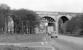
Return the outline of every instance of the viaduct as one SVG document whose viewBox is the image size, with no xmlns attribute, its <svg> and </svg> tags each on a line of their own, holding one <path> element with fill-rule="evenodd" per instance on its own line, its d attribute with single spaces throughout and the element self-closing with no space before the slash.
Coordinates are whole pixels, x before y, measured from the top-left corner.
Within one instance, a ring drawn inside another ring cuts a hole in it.
<svg viewBox="0 0 83 50">
<path fill-rule="evenodd" d="M 60 33 L 59 32 L 60 25 L 64 24 L 65 22 L 70 20 L 77 15 L 81 14 L 80 13 L 76 13 L 66 12 L 50 12 L 40 11 L 36 11 L 36 13 L 40 16 L 38 17 L 43 18 L 49 20 L 51 21 L 49 21 L 47 27 L 48 25 L 46 32 L 48 29 L 48 33 L 50 31 L 55 31 L 56 33 Z"/>
</svg>

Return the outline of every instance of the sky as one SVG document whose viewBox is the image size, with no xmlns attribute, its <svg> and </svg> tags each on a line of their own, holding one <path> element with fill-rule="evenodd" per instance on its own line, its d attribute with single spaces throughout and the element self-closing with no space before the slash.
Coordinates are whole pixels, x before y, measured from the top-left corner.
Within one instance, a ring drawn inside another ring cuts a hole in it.
<svg viewBox="0 0 83 50">
<path fill-rule="evenodd" d="M 10 6 L 12 10 L 13 9 L 18 9 L 23 8 L 32 10 L 37 11 L 52 11 L 57 12 L 55 11 L 62 12 L 83 12 L 83 0 L 0 0 L 0 4 L 4 3 Z"/>
</svg>

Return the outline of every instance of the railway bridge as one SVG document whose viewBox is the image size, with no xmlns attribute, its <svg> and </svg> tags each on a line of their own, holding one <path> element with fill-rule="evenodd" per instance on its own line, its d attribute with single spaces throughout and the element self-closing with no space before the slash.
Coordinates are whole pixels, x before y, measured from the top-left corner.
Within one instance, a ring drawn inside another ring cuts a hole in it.
<svg viewBox="0 0 83 50">
<path fill-rule="evenodd" d="M 76 13 L 64 12 L 50 12 L 40 11 L 35 12 L 39 15 L 41 21 L 40 26 L 42 28 L 47 28 L 43 30 L 45 31 L 46 29 L 46 32 L 54 32 L 59 33 L 59 29 L 61 28 L 61 25 L 65 23 L 65 22 L 70 20 L 78 14 L 80 13 Z M 41 25 L 45 26 L 47 27 L 42 27 Z M 42 30 L 43 29 L 38 29 L 41 30 Z M 46 23 L 46 21 L 47 21 L 47 22 Z M 43 24 L 42 25 L 42 23 L 43 23 Z M 41 31 L 41 32 L 42 32 L 43 31 Z"/>
</svg>

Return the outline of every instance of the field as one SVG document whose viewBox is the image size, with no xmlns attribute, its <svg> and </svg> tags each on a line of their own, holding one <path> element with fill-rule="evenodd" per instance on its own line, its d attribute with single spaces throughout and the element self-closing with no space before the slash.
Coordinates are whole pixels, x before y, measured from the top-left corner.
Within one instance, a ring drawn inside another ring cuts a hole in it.
<svg viewBox="0 0 83 50">
<path fill-rule="evenodd" d="M 0 42 L 5 42 L 14 43 L 27 42 L 38 42 L 43 41 L 43 40 L 46 36 L 46 34 L 28 34 L 30 35 L 26 34 L 25 35 L 21 34 L 16 34 L 12 35 L 2 34 L 0 36 Z"/>
<path fill-rule="evenodd" d="M 19 34 L 9 35 L 11 34 L 7 35 L 9 34 L 4 34 L 0 35 L 0 43 L 22 43 L 35 42 L 41 42 L 45 40 L 46 36 L 46 34 L 24 34 L 26 35 Z M 25 46 L 21 46 L 7 45 L 0 45 L 0 50 L 52 50 L 52 48 L 46 47 L 35 47 Z M 33 45 L 37 45 L 39 44 L 35 44 Z"/>
</svg>

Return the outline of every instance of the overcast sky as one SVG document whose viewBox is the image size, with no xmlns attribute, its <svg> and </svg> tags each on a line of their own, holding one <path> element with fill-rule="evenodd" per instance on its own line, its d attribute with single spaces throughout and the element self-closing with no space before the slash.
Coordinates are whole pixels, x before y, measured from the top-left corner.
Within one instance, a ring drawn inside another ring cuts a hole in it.
<svg viewBox="0 0 83 50">
<path fill-rule="evenodd" d="M 63 11 L 68 12 L 83 12 L 83 0 L 0 0 L 0 3 L 5 3 L 9 5 L 12 9 L 14 8 L 15 9 L 24 8 L 33 10 L 38 11 L 56 11 L 65 12 Z"/>
</svg>

